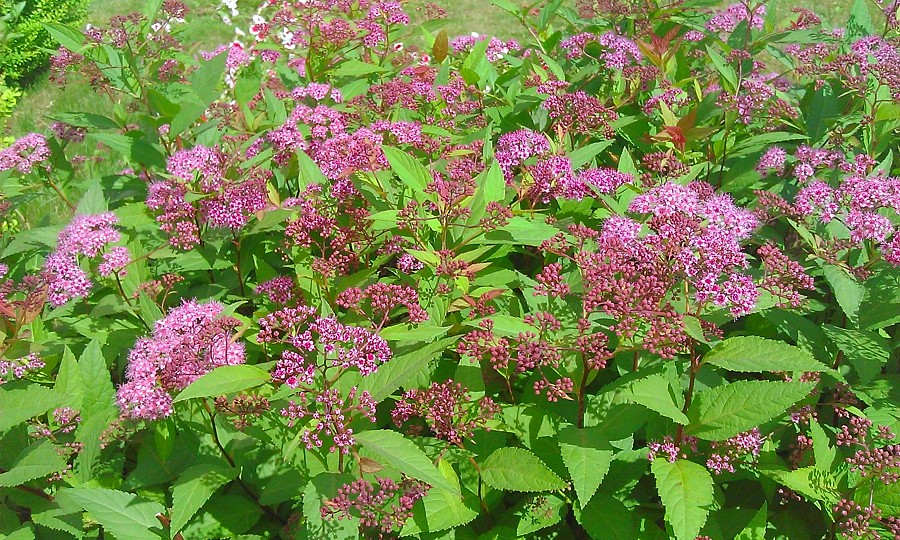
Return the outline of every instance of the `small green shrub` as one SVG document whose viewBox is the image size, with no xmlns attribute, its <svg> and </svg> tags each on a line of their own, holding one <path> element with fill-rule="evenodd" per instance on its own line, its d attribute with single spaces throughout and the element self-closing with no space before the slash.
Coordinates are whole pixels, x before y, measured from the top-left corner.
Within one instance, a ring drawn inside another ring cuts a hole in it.
<svg viewBox="0 0 900 540">
<path fill-rule="evenodd" d="M 44 27 L 44 23 L 53 22 L 68 24 L 80 24 L 86 13 L 87 0 L 28 0 L 22 1 L 0 0 L 0 73 L 5 73 L 10 82 L 20 82 L 37 70 L 46 65 L 49 57 L 49 49 L 54 49 L 58 46 Z"/>
</svg>

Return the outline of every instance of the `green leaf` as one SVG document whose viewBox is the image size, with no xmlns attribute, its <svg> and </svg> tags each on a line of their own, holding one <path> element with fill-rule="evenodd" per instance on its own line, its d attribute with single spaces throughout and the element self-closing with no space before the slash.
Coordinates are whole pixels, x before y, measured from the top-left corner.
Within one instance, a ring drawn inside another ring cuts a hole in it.
<svg viewBox="0 0 900 540">
<path fill-rule="evenodd" d="M 238 469 L 212 465 L 213 464 L 200 464 L 188 469 L 181 474 L 172 489 L 172 507 L 170 528 L 173 534 L 181 530 L 218 488 L 237 477 Z"/>
<path fill-rule="evenodd" d="M 766 534 L 768 519 L 768 510 L 767 505 L 764 501 L 761 509 L 755 515 L 747 526 L 739 533 L 735 540 L 766 540 L 765 532 Z"/>
<path fill-rule="evenodd" d="M 829 371 L 829 367 L 818 361 L 808 352 L 786 343 L 755 336 L 740 336 L 727 339 L 716 346 L 703 357 L 703 362 L 711 364 L 727 370 L 739 372 L 788 372 L 797 371 L 816 372 Z"/>
<path fill-rule="evenodd" d="M 173 401 L 178 402 L 193 398 L 206 397 L 213 397 L 236 392 L 261 385 L 269 380 L 269 373 L 253 365 L 239 364 L 241 365 L 229 365 L 217 367 L 196 380 L 178 394 Z"/>
<path fill-rule="evenodd" d="M 418 325 L 410 325 L 406 323 L 400 323 L 382 329 L 379 333 L 381 337 L 388 341 L 414 341 L 426 343 L 447 333 L 451 327 L 428 326 Z"/>
<path fill-rule="evenodd" d="M 705 467 L 687 460 L 678 460 L 671 464 L 667 459 L 656 458 L 650 466 L 656 481 L 657 489 L 665 509 L 665 520 L 671 527 L 677 540 L 693 540 L 698 534 L 705 523 L 713 500 L 713 479 Z"/>
<path fill-rule="evenodd" d="M 707 46 L 707 50 L 709 58 L 724 81 L 728 83 L 728 90 L 733 93 L 738 88 L 738 75 L 732 66 L 716 51 L 711 46 Z"/>
<path fill-rule="evenodd" d="M 900 321 L 900 297 L 897 293 L 900 288 L 900 268 L 888 268 L 869 278 L 865 283 L 865 290 L 859 312 L 859 323 L 861 327 L 872 330 L 888 327 Z"/>
<path fill-rule="evenodd" d="M 42 439 L 25 449 L 18 457 L 10 470 L 0 474 L 0 487 L 14 487 L 62 470 L 66 466 L 66 462 L 51 442 L 47 439 Z"/>
<path fill-rule="evenodd" d="M 737 381 L 730 384 L 709 388 L 697 394 L 688 412 L 690 423 L 685 430 L 685 433 L 707 440 L 723 440 L 758 426 L 775 418 L 785 412 L 788 408 L 804 398 L 816 387 L 815 383 L 761 381 Z"/>
<path fill-rule="evenodd" d="M 549 495 L 533 495 L 523 500 L 513 511 L 513 516 L 518 519 L 516 526 L 516 538 L 532 538 L 531 534 L 560 522 L 565 514 L 567 506 L 566 500 L 554 493 Z"/>
<path fill-rule="evenodd" d="M 33 384 L 23 389 L 14 389 L 10 390 L 0 387 L 0 430 L 2 432 L 34 417 L 42 414 L 61 405 L 62 401 L 61 396 L 52 389 Z"/>
<path fill-rule="evenodd" d="M 813 449 L 816 467 L 826 470 L 831 470 L 833 464 L 836 458 L 837 454 L 836 448 L 832 446 L 830 441 L 821 425 L 813 418 L 809 422 L 813 445 Z"/>
<path fill-rule="evenodd" d="M 431 197 L 425 193 L 425 188 L 433 179 L 431 174 L 427 168 L 422 165 L 414 158 L 408 154 L 402 151 L 391 147 L 383 146 L 382 148 L 389 163 L 391 168 L 401 181 L 405 185 L 412 189 L 415 194 L 418 201 L 430 200 Z"/>
<path fill-rule="evenodd" d="M 381 402 L 427 367 L 430 362 L 441 356 L 442 352 L 458 340 L 460 336 L 451 336 L 416 349 L 409 353 L 397 356 L 379 367 L 376 372 L 363 378 L 359 386 L 360 391 L 368 391 L 376 402 Z"/>
<path fill-rule="evenodd" d="M 675 403 L 669 383 L 663 375 L 655 374 L 637 380 L 629 384 L 621 392 L 622 398 L 641 405 L 681 424 L 688 424 L 688 418 Z"/>
<path fill-rule="evenodd" d="M 588 504 L 582 507 L 581 512 L 577 514 L 579 522 L 594 540 L 634 540 L 638 535 L 632 512 L 620 501 L 605 493 L 600 493 L 593 496 Z"/>
<path fill-rule="evenodd" d="M 850 10 L 850 14 L 847 24 L 847 33 L 850 38 L 860 38 L 877 34 L 869 12 L 869 6 L 867 0 L 856 0 Z"/>
<path fill-rule="evenodd" d="M 567 468 L 580 504 L 583 508 L 588 505 L 609 469 L 613 454 L 610 445 L 603 437 L 601 428 L 591 428 L 579 429 L 573 426 L 569 426 L 559 431 L 558 437 L 561 457 Z"/>
<path fill-rule="evenodd" d="M 871 502 L 875 504 L 883 513 L 884 517 L 896 517 L 900 518 L 900 482 L 896 482 L 889 484 L 877 481 L 871 481 Z M 869 486 L 864 486 L 864 488 L 856 490 L 854 495 L 855 501 L 865 507 L 869 505 L 870 490 Z"/>
<path fill-rule="evenodd" d="M 353 59 L 350 59 L 341 63 L 331 72 L 332 76 L 337 77 L 349 76 L 350 77 L 359 77 L 369 75 L 375 73 L 382 73 L 388 71 L 387 68 Z"/>
<path fill-rule="evenodd" d="M 160 524 L 155 515 L 166 511 L 160 503 L 146 500 L 134 494 L 110 489 L 92 488 L 63 489 L 59 495 L 75 503 L 86 511 L 110 533 L 119 540 L 157 540 L 162 537 Z"/>
<path fill-rule="evenodd" d="M 486 459 L 481 469 L 483 481 L 495 489 L 526 492 L 564 490 L 567 484 L 548 468 L 542 461 L 529 451 L 521 448 L 513 447 L 497 449 Z"/>
<path fill-rule="evenodd" d="M 522 216 L 515 216 L 503 227 L 485 234 L 472 242 L 472 244 L 504 244 L 534 246 L 538 246 L 562 231 L 548 224 L 542 219 L 529 219 Z"/>
<path fill-rule="evenodd" d="M 443 490 L 430 490 L 414 510 L 413 520 L 409 521 L 403 529 L 401 536 L 406 536 L 422 532 L 436 532 L 468 524 L 478 516 L 477 503 L 474 508 L 463 501 L 459 495 Z M 438 461 L 437 468 L 446 479 L 459 491 L 460 487 L 459 479 L 451 464 L 444 459 Z"/>
<path fill-rule="evenodd" d="M 776 470 L 760 468 L 760 472 L 773 480 L 807 498 L 818 501 L 823 501 L 833 505 L 839 500 L 838 481 L 830 471 L 823 470 L 817 467 L 806 467 L 794 470 Z"/>
<path fill-rule="evenodd" d="M 79 52 L 83 46 L 84 40 L 84 33 L 75 28 L 70 27 L 63 24 L 48 22 L 42 24 L 47 31 L 59 45 L 73 52 Z"/>
<path fill-rule="evenodd" d="M 356 441 L 365 449 L 388 465 L 397 469 L 411 477 L 422 481 L 434 487 L 459 495 L 459 491 L 437 470 L 429 458 L 411 441 L 398 432 L 387 430 L 371 430 L 354 434 Z"/>
<path fill-rule="evenodd" d="M 830 325 L 822 325 L 822 329 L 825 334 L 844 354 L 848 363 L 853 366 L 863 384 L 867 384 L 881 375 L 882 367 L 889 361 L 891 353 L 891 347 L 888 340 L 873 332 L 842 328 Z"/>
<path fill-rule="evenodd" d="M 60 364 L 54 388 L 68 406 L 75 410 L 81 411 L 84 392 L 84 386 L 79 365 L 70 349 L 65 347 L 63 355 Z"/>
<path fill-rule="evenodd" d="M 83 386 L 83 393 L 81 414 L 85 420 L 97 414 L 103 414 L 114 409 L 115 390 L 112 384 L 109 371 L 98 340 L 92 340 L 81 355 L 78 362 Z"/>
<path fill-rule="evenodd" d="M 858 281 L 841 268 L 833 265 L 825 265 L 823 269 L 824 276 L 830 285 L 835 295 L 837 301 L 842 310 L 852 322 L 856 322 L 865 289 Z"/>
</svg>

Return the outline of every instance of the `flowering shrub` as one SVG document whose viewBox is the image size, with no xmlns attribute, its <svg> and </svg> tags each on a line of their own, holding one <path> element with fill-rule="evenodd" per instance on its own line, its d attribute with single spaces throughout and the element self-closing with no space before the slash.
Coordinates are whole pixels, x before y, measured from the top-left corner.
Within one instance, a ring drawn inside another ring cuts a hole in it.
<svg viewBox="0 0 900 540">
<path fill-rule="evenodd" d="M 0 530 L 12 537 L 219 538 L 448 538 L 791 539 L 900 537 L 900 372 L 900 178 L 895 161 L 900 123 L 900 38 L 896 2 L 881 2 L 882 18 L 874 20 L 863 0 L 854 5 L 846 28 L 828 28 L 808 9 L 779 13 L 751 0 L 715 8 L 704 0 L 543 2 L 528 8 L 494 0 L 532 36 L 520 43 L 503 36 L 447 36 L 439 5 L 364 0 L 309 0 L 262 4 L 250 15 L 229 0 L 220 7 L 223 23 L 235 28 L 235 42 L 194 55 L 179 26 L 191 16 L 178 0 L 149 1 L 143 13 L 116 16 L 107 28 L 47 28 L 62 45 L 52 61 L 55 82 L 79 76 L 116 104 L 114 118 L 76 111 L 56 116 L 50 133 L 23 134 L 0 151 L 0 221 L 25 204 L 65 209 L 63 216 L 21 218 L 0 240 Z"/>
</svg>

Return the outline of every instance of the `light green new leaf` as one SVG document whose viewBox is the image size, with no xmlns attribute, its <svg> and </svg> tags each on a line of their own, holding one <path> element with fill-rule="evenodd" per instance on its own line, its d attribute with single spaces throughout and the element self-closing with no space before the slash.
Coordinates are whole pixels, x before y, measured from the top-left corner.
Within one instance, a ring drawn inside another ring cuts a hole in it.
<svg viewBox="0 0 900 540">
<path fill-rule="evenodd" d="M 354 434 L 357 443 L 370 453 L 388 465 L 402 471 L 409 476 L 422 481 L 436 488 L 442 489 L 459 496 L 459 491 L 440 473 L 432 462 L 422 450 L 411 441 L 398 432 L 387 430 L 372 430 Z"/>
<path fill-rule="evenodd" d="M 582 507 L 587 506 L 609 469 L 613 456 L 613 452 L 608 442 L 602 437 L 602 428 L 593 428 L 579 429 L 574 426 L 569 426 L 559 431 L 558 437 L 561 456 L 568 470 L 579 501 Z"/>
<path fill-rule="evenodd" d="M 66 466 L 66 462 L 51 442 L 47 439 L 41 439 L 24 450 L 18 457 L 10 470 L 0 474 L 0 487 L 14 487 L 62 470 Z"/>
<path fill-rule="evenodd" d="M 549 491 L 565 489 L 566 483 L 548 468 L 542 461 L 529 451 L 521 448 L 513 447 L 496 449 L 485 461 L 481 470 L 483 479 L 488 485 L 501 490 L 526 492 Z"/>
<path fill-rule="evenodd" d="M 715 347 L 703 357 L 703 362 L 711 364 L 731 371 L 742 372 L 786 372 L 799 371 L 814 372 L 829 371 L 829 367 L 818 361 L 808 352 L 789 344 L 756 336 L 740 336 L 727 339 Z"/>
<path fill-rule="evenodd" d="M 173 533 L 180 531 L 213 494 L 221 486 L 237 477 L 238 469 L 208 464 L 199 464 L 183 472 L 175 483 L 172 492 L 172 507 L 170 528 Z"/>
<path fill-rule="evenodd" d="M 621 393 L 622 398 L 641 405 L 681 424 L 688 424 L 688 418 L 676 404 L 672 395 L 670 385 L 664 376 L 655 374 L 637 380 L 627 386 Z"/>
<path fill-rule="evenodd" d="M 671 464 L 667 459 L 657 458 L 651 463 L 651 469 L 656 480 L 657 489 L 665 509 L 665 520 L 671 527 L 677 540 L 693 540 L 698 534 L 705 523 L 713 500 L 713 479 L 705 467 L 687 460 L 678 460 Z"/>
<path fill-rule="evenodd" d="M 723 440 L 776 418 L 783 413 L 791 406 L 804 398 L 816 387 L 815 383 L 762 381 L 737 381 L 727 385 L 712 387 L 697 394 L 688 412 L 690 423 L 685 430 L 685 433 L 707 440 Z"/>
<path fill-rule="evenodd" d="M 163 537 L 160 522 L 156 519 L 157 514 L 165 512 L 164 507 L 159 503 L 146 500 L 134 494 L 111 489 L 95 488 L 63 489 L 58 496 L 63 497 L 78 505 L 86 511 L 110 533 L 119 540 L 157 540 Z"/>
<path fill-rule="evenodd" d="M 240 364 L 223 366 L 218 367 L 199 378 L 183 390 L 175 397 L 174 402 L 178 402 L 193 398 L 218 396 L 243 390 L 261 385 L 269 380 L 269 373 L 253 365 Z"/>
<path fill-rule="evenodd" d="M 34 417 L 42 414 L 61 405 L 62 401 L 61 397 L 55 390 L 34 384 L 24 388 L 9 390 L 0 387 L 0 432 L 4 431 Z"/>
</svg>

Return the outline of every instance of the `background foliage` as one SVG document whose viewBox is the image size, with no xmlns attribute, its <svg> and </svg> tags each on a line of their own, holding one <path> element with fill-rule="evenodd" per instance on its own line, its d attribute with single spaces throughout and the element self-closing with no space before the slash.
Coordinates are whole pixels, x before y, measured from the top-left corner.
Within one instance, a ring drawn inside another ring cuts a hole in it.
<svg viewBox="0 0 900 540">
<path fill-rule="evenodd" d="M 102 27 L 45 26 L 62 47 L 51 62 L 53 83 L 78 84 L 109 105 L 51 114 L 47 132 L 24 134 L 0 150 L 3 232 L 0 249 L 0 532 L 14 538 L 394 538 L 888 538 L 900 534 L 897 381 L 900 368 L 900 180 L 895 176 L 900 85 L 897 4 L 854 3 L 845 28 L 834 28 L 806 9 L 782 11 L 757 3 L 607 1 L 543 2 L 529 6 L 494 0 L 520 28 L 519 41 L 451 33 L 441 6 L 361 0 L 312 0 L 275 6 L 222 4 L 215 15 L 238 40 L 197 45 L 188 5 L 168 0 L 111 19 Z"/>
</svg>

